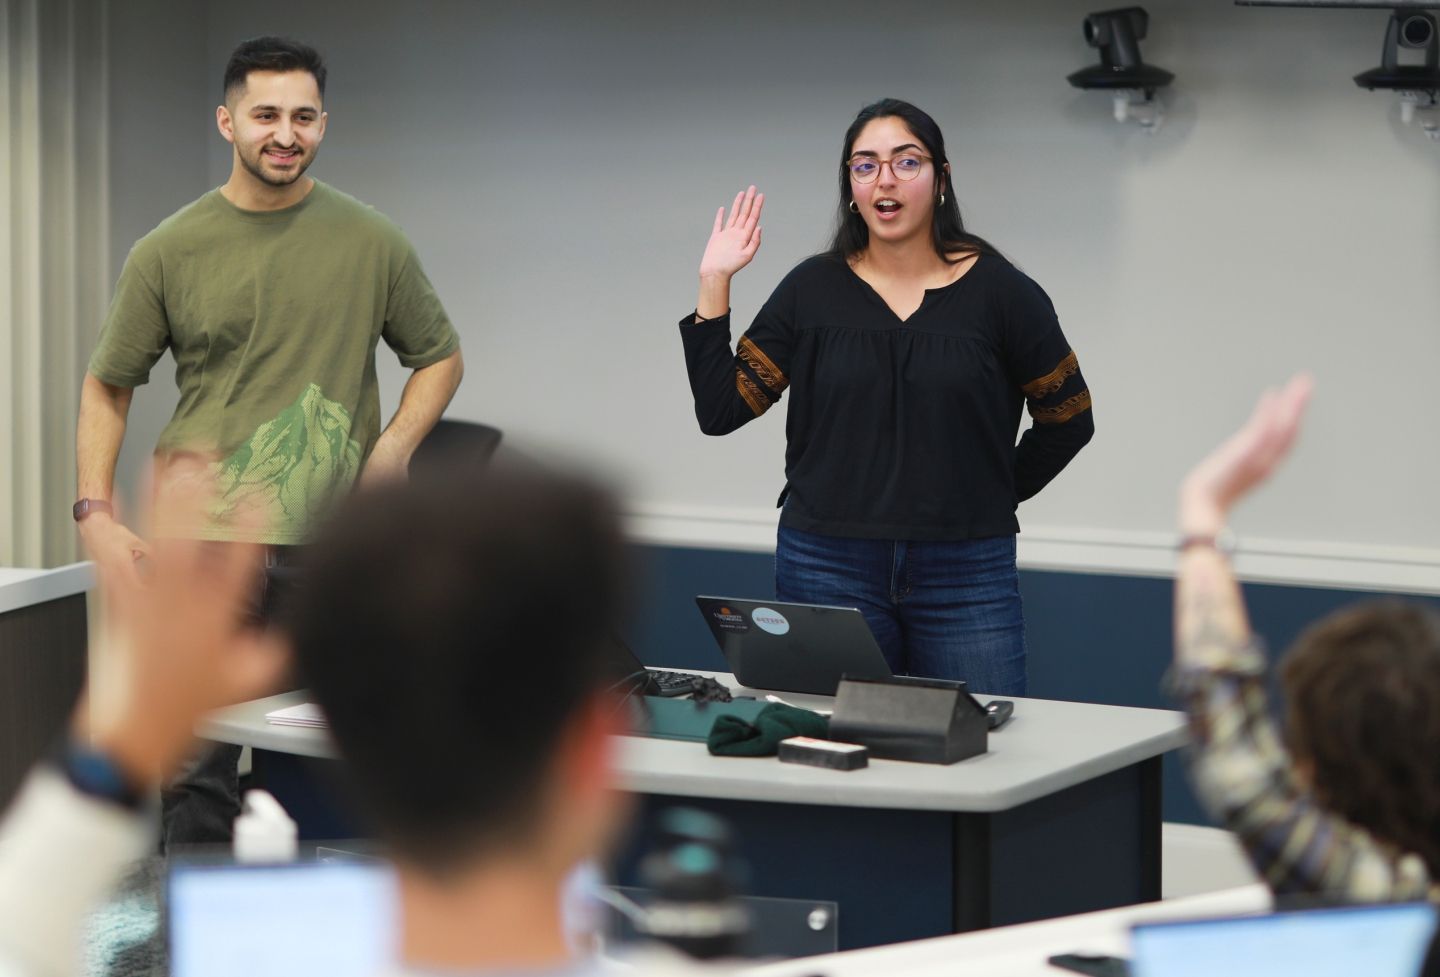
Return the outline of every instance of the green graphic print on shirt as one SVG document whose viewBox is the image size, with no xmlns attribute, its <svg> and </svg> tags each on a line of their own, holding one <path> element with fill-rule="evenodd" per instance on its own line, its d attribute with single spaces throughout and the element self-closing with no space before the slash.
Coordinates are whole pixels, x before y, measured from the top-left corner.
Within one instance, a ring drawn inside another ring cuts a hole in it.
<svg viewBox="0 0 1440 977">
<path fill-rule="evenodd" d="M 260 426 L 248 442 L 214 467 L 220 497 L 212 514 L 217 522 L 227 521 L 241 511 L 259 513 L 271 523 L 283 525 L 307 524 L 325 512 L 337 492 L 342 492 L 358 477 L 363 449 L 351 436 L 352 417 L 342 404 L 327 399 L 318 385 L 312 384 L 274 419 Z"/>
</svg>

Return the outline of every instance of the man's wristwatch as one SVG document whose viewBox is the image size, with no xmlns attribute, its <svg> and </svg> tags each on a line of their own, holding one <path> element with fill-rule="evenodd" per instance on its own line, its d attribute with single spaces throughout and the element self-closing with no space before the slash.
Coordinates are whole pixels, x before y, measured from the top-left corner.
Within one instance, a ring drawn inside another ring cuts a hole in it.
<svg viewBox="0 0 1440 977">
<path fill-rule="evenodd" d="M 82 521 L 90 515 L 97 512 L 113 515 L 113 506 L 108 501 L 86 498 L 82 498 L 72 506 L 72 516 L 77 523 Z"/>
<path fill-rule="evenodd" d="M 81 793 L 132 811 L 140 810 L 144 806 L 145 795 L 136 788 L 114 760 L 108 755 L 85 744 L 73 740 L 65 742 L 55 757 L 55 764 L 73 787 Z"/>
</svg>

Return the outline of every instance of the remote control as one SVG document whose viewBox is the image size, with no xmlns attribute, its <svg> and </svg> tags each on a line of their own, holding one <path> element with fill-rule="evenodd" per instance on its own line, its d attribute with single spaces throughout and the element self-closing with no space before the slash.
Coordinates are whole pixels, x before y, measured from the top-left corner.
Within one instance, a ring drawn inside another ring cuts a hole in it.
<svg viewBox="0 0 1440 977">
<path fill-rule="evenodd" d="M 993 730 L 998 728 L 1011 718 L 1014 708 L 1014 702 L 1007 700 L 996 700 L 991 702 L 985 707 L 987 715 L 988 729 Z"/>
</svg>

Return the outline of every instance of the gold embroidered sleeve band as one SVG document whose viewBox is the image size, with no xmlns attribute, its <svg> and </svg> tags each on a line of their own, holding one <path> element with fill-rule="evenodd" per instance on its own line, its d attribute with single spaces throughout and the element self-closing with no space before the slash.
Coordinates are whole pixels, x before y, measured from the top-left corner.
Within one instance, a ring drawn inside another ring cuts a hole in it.
<svg viewBox="0 0 1440 977">
<path fill-rule="evenodd" d="M 789 380 L 782 371 L 778 369 L 768 356 L 746 336 L 742 336 L 737 347 L 737 354 L 749 368 L 759 382 L 763 383 L 776 398 L 789 386 Z"/>
<path fill-rule="evenodd" d="M 1032 401 L 1029 405 L 1029 412 L 1036 422 L 1042 424 L 1058 424 L 1067 422 L 1077 415 L 1090 409 L 1092 405 L 1090 393 L 1086 390 L 1067 399 L 1057 406 L 1049 407 L 1040 407 Z"/>
<path fill-rule="evenodd" d="M 1078 359 L 1072 349 L 1052 371 L 1024 385 L 1021 389 L 1027 399 L 1027 408 L 1036 423 L 1049 425 L 1062 424 L 1091 408 L 1091 396 L 1079 374 Z M 1068 383 L 1070 391 L 1064 390 Z"/>
<path fill-rule="evenodd" d="M 735 371 L 737 391 L 757 417 L 762 414 L 770 407 L 772 402 L 764 395 L 759 387 L 742 368 Z"/>
<path fill-rule="evenodd" d="M 1027 398 L 1038 400 L 1058 391 L 1069 377 L 1078 372 L 1078 359 L 1072 349 L 1053 371 L 1023 386 L 1022 391 Z"/>
</svg>

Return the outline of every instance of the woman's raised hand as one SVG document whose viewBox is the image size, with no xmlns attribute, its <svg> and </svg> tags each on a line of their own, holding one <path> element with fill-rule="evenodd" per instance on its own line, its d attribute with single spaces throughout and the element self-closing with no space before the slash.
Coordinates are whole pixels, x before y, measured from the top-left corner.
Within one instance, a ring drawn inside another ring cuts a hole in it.
<svg viewBox="0 0 1440 977">
<path fill-rule="evenodd" d="M 724 207 L 717 211 L 712 231 L 700 264 L 700 278 L 705 279 L 718 279 L 727 280 L 751 261 L 761 243 L 761 229 L 758 223 L 765 198 L 753 185 L 736 195 L 727 221 Z"/>
</svg>

